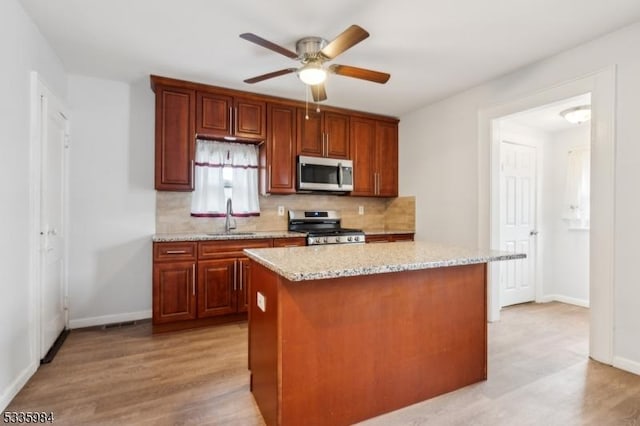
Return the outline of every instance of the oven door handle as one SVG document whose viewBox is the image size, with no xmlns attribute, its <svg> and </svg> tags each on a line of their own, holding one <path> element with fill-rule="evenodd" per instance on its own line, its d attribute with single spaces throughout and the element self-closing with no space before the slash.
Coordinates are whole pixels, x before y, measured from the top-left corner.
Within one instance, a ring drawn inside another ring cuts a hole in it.
<svg viewBox="0 0 640 426">
<path fill-rule="evenodd" d="M 340 161 L 338 164 L 338 187 L 342 187 L 343 177 L 343 169 L 342 164 Z"/>
</svg>

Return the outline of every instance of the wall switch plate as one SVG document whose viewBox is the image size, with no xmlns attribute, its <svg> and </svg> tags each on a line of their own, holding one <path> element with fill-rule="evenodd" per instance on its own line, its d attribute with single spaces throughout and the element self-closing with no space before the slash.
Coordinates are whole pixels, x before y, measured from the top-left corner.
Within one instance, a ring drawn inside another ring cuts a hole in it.
<svg viewBox="0 0 640 426">
<path fill-rule="evenodd" d="M 278 216 L 284 216 L 285 212 L 284 206 L 278 206 L 277 209 Z"/>
<path fill-rule="evenodd" d="M 364 206 L 360 205 L 359 207 L 358 205 L 358 213 L 359 215 L 363 215 L 364 213 Z"/>
<path fill-rule="evenodd" d="M 263 294 L 259 292 L 257 292 L 257 305 L 260 310 L 264 312 L 266 312 L 266 300 Z"/>
</svg>

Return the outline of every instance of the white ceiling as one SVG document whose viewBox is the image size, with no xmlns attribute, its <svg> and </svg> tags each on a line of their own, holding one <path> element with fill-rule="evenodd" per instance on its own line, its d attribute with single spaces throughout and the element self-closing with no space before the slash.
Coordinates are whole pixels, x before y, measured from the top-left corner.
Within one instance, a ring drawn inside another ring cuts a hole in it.
<svg viewBox="0 0 640 426">
<path fill-rule="evenodd" d="M 330 40 L 352 24 L 359 24 L 372 35 L 331 62 L 383 71 L 392 74 L 386 86 L 331 74 L 327 83 L 328 104 L 397 116 L 594 38 L 640 19 L 640 0 L 394 0 L 314 0 L 20 0 L 59 56 L 68 73 L 132 82 L 155 74 L 301 100 L 305 97 L 304 85 L 292 74 L 251 85 L 242 82 L 246 78 L 297 65 L 294 61 L 239 38 L 239 33 L 250 32 L 295 51 L 295 40 L 305 36 L 320 36 Z"/>
</svg>

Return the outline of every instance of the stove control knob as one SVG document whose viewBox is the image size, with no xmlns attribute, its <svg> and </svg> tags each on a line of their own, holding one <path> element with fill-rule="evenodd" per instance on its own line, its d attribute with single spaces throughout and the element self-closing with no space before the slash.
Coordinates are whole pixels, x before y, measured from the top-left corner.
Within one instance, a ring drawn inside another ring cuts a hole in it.
<svg viewBox="0 0 640 426">
<path fill-rule="evenodd" d="M 359 236 L 354 236 L 353 239 L 354 242 L 358 242 L 360 240 Z"/>
<path fill-rule="evenodd" d="M 328 238 L 326 237 L 324 237 L 323 240 L 324 243 L 327 243 L 328 242 Z"/>
<path fill-rule="evenodd" d="M 351 242 L 353 238 L 350 236 L 347 238 L 347 241 Z"/>
<path fill-rule="evenodd" d="M 336 237 L 335 240 L 336 243 L 340 243 L 341 241 L 340 242 L 340 237 Z"/>
</svg>

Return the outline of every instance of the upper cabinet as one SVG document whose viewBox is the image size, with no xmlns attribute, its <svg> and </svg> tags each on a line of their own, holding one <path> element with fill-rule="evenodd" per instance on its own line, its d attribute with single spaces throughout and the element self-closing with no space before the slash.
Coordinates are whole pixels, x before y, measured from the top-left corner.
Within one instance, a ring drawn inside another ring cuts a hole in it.
<svg viewBox="0 0 640 426">
<path fill-rule="evenodd" d="M 397 123 L 359 117 L 352 117 L 350 122 L 351 148 L 351 158 L 354 163 L 354 189 L 350 195 L 365 196 L 393 197 L 398 195 L 398 128 Z"/>
<path fill-rule="evenodd" d="M 239 141 L 258 144 L 260 148 L 260 185 L 263 194 L 288 194 L 296 192 L 296 155 L 303 155 L 354 160 L 354 190 L 350 195 L 392 197 L 398 194 L 398 137 L 397 120 L 390 117 L 363 113 L 328 106 L 319 111 L 307 111 L 303 103 L 295 101 L 151 75 L 151 86 L 156 95 L 155 115 L 155 189 L 166 191 L 192 191 L 194 183 L 195 138 Z"/>
<path fill-rule="evenodd" d="M 203 91 L 197 91 L 196 117 L 196 131 L 198 136 L 206 138 L 235 139 L 257 141 L 263 141 L 266 137 L 266 102 L 235 96 L 231 96 Z"/>
<path fill-rule="evenodd" d="M 267 141 L 265 151 L 266 161 L 260 163 L 266 164 L 266 178 L 262 179 L 264 186 L 262 193 L 281 194 L 295 193 L 295 167 L 296 145 L 296 108 L 290 105 L 275 103 L 268 103 L 267 108 L 268 123 L 267 128 Z"/>
<path fill-rule="evenodd" d="M 331 111 L 321 111 L 320 113 L 313 111 L 307 112 L 305 108 L 298 108 L 298 123 L 297 154 L 322 157 L 345 159 L 349 159 L 349 116 Z"/>
<path fill-rule="evenodd" d="M 195 91 L 187 88 L 172 87 L 161 85 L 155 85 L 156 100 L 155 111 L 156 118 L 155 127 L 155 186 L 156 190 L 181 191 L 193 191 L 193 163 L 195 152 Z"/>
</svg>

